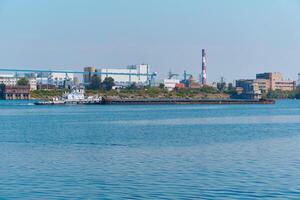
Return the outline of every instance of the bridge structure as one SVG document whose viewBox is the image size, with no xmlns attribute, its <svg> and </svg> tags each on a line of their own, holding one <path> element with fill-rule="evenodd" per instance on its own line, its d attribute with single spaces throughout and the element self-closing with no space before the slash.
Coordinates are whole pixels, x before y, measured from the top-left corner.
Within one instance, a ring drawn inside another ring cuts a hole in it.
<svg viewBox="0 0 300 200">
<path fill-rule="evenodd" d="M 19 74 L 20 73 L 35 73 L 39 75 L 40 77 L 44 77 L 48 75 L 48 74 L 55 73 L 68 74 L 70 73 L 80 75 L 86 75 L 84 74 L 93 75 L 102 75 L 107 76 L 118 75 L 137 76 L 146 76 L 149 82 L 149 85 L 152 85 L 157 74 L 158 73 L 134 73 L 114 72 L 107 72 L 103 71 L 91 72 L 80 71 L 70 70 L 55 70 L 47 69 L 49 70 L 33 69 L 28 69 L 10 68 L 0 68 L 0 72 L 7 72 Z"/>
</svg>

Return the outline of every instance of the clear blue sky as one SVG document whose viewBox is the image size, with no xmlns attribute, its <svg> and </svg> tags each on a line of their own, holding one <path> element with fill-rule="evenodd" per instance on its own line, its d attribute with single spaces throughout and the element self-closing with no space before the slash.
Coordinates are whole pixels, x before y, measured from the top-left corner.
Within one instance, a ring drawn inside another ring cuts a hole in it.
<svg viewBox="0 0 300 200">
<path fill-rule="evenodd" d="M 123 66 L 140 63 L 149 63 L 153 70 L 165 75 L 171 68 L 173 72 L 182 73 L 184 69 L 195 74 L 200 74 L 201 56 L 201 49 L 206 47 L 208 56 L 208 81 L 217 80 L 222 75 L 228 80 L 250 77 L 254 77 L 256 72 L 273 71 L 283 72 L 286 78 L 296 79 L 300 68 L 300 1 L 295 0 L 170 0 L 0 0 L 0 67 L 11 67 L 26 66 L 26 68 L 59 69 L 71 69 L 80 70 L 86 65 L 107 66 Z"/>
</svg>

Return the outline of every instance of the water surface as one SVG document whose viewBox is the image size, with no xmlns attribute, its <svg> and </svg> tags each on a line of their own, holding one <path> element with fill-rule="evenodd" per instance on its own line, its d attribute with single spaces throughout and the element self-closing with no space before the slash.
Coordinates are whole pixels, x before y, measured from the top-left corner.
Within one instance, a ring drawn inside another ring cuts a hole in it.
<svg viewBox="0 0 300 200">
<path fill-rule="evenodd" d="M 227 199 L 269 199 L 298 198 L 300 194 L 300 101 L 291 100 L 289 101 L 279 101 L 274 105 L 135 105 L 41 106 L 35 106 L 29 101 L 0 101 L 0 199 L 121 199 Z"/>
</svg>

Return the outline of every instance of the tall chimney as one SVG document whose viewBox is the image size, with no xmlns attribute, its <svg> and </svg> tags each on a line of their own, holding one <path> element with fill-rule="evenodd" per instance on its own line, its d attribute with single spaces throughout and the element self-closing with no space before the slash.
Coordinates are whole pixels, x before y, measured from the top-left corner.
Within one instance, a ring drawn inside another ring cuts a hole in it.
<svg viewBox="0 0 300 200">
<path fill-rule="evenodd" d="M 206 61 L 206 54 L 205 49 L 202 49 L 202 74 L 201 72 L 202 82 L 201 80 L 202 85 L 206 85 L 207 83 L 207 77 L 206 70 L 207 66 Z"/>
</svg>

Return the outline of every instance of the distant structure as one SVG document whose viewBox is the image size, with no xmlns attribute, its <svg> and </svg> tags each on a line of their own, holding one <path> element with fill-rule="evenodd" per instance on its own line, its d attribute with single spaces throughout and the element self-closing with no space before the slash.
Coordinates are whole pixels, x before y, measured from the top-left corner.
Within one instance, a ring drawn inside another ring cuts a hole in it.
<svg viewBox="0 0 300 200">
<path fill-rule="evenodd" d="M 197 83 L 192 75 L 191 74 L 188 80 L 189 85 L 187 86 L 190 88 L 195 88 L 193 89 L 197 88 L 200 88 L 201 86 L 198 82 Z"/>
<path fill-rule="evenodd" d="M 0 74 L 0 84 L 3 84 L 7 86 L 13 86 L 17 85 L 18 80 L 19 80 L 23 77 L 16 76 L 16 74 Z M 36 78 L 27 76 L 24 76 L 28 79 L 30 87 L 30 90 L 36 90 L 37 88 L 37 83 Z"/>
<path fill-rule="evenodd" d="M 236 80 L 236 84 L 237 98 L 246 99 L 261 99 L 262 97 L 262 93 L 257 82 L 255 80 L 251 79 L 239 79 L 241 80 Z"/>
<path fill-rule="evenodd" d="M 201 79 L 202 77 L 201 82 L 202 85 L 207 85 L 207 68 L 206 57 L 206 53 L 205 49 L 202 49 L 202 68 Z"/>
<path fill-rule="evenodd" d="M 259 86 L 259 87 L 262 91 L 262 92 L 278 90 L 287 91 L 291 91 L 296 89 L 296 81 L 290 80 L 284 80 L 282 74 L 278 72 L 266 72 L 268 73 L 264 73 L 256 74 L 256 82 L 258 82 Z"/>
<path fill-rule="evenodd" d="M 85 84 L 89 84 L 91 81 L 91 77 L 94 76 L 97 71 L 96 67 L 85 67 L 84 70 L 85 74 L 83 76 L 83 80 Z"/>
<path fill-rule="evenodd" d="M 168 78 L 163 80 L 163 84 L 166 89 L 170 91 L 171 91 L 177 87 L 180 82 L 180 79 L 179 81 L 178 76 L 180 75 L 172 73 L 171 70 L 170 70 L 168 74 Z"/>
</svg>

